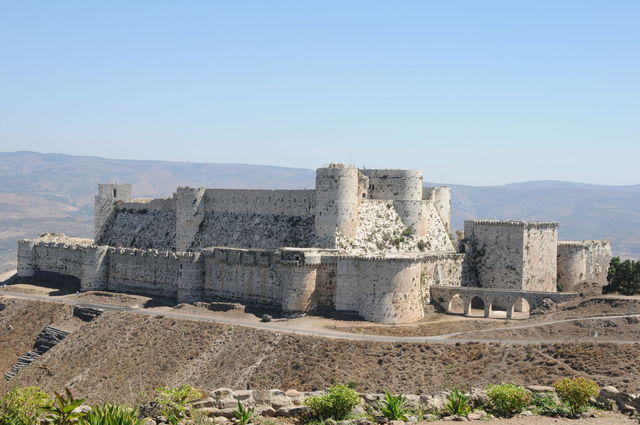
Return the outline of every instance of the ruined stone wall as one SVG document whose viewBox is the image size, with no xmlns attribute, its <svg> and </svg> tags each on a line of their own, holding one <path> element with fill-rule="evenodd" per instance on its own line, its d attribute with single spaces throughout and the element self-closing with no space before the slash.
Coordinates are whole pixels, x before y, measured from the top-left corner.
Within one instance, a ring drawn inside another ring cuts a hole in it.
<svg viewBox="0 0 640 425">
<path fill-rule="evenodd" d="M 595 284 L 598 288 L 607 284 L 607 275 L 609 263 L 612 257 L 611 250 L 611 243 L 608 241 L 562 241 L 558 243 L 557 262 L 558 267 L 557 271 L 558 287 L 560 291 L 579 291 L 586 288 L 586 284 Z"/>
<path fill-rule="evenodd" d="M 157 199 L 142 201 L 117 203 L 109 220 L 105 224 L 104 229 L 96 243 L 103 245 L 144 249 L 175 250 L 176 246 L 176 198 Z"/>
<path fill-rule="evenodd" d="M 404 258 L 339 257 L 337 261 L 335 306 L 336 310 L 356 313 L 366 320 L 385 323 L 406 323 L 420 320 L 423 316 L 423 310 L 421 288 L 421 272 L 422 266 L 420 260 Z"/>
<path fill-rule="evenodd" d="M 423 196 L 423 183 L 422 172 L 419 170 L 404 170 L 382 169 L 363 169 L 359 171 L 369 179 L 369 187 L 368 194 L 371 199 L 394 200 L 421 200 Z"/>
</svg>

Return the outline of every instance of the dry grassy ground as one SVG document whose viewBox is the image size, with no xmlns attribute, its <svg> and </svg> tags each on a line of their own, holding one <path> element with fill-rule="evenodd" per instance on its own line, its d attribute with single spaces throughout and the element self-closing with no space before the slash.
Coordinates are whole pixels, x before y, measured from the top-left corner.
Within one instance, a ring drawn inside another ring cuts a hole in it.
<svg viewBox="0 0 640 425">
<path fill-rule="evenodd" d="M 410 344 L 352 341 L 298 336 L 243 327 L 113 312 L 106 312 L 94 322 L 80 325 L 70 319 L 70 307 L 58 304 L 10 299 L 0 314 L 0 365 L 6 370 L 32 343 L 39 330 L 47 324 L 72 323 L 75 331 L 9 383 L 0 383 L 0 391 L 15 385 L 40 385 L 49 391 L 68 386 L 91 400 L 133 401 L 140 391 L 149 392 L 158 386 L 188 383 L 208 390 L 223 386 L 238 388 L 294 388 L 305 390 L 323 388 L 335 382 L 356 381 L 362 391 L 389 390 L 408 393 L 427 393 L 443 388 L 476 386 L 506 381 L 522 384 L 549 384 L 560 377 L 572 375 L 590 376 L 602 385 L 610 384 L 637 393 L 640 389 L 640 371 L 637 366 L 640 344 L 547 344 L 531 346 L 491 344 Z M 5 330 L 9 322 L 14 327 L 11 334 Z"/>
</svg>

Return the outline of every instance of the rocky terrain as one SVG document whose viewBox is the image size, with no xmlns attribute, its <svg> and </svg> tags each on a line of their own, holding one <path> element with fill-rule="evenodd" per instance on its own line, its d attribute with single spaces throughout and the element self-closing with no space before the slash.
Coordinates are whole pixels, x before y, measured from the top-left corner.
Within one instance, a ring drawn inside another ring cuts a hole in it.
<svg viewBox="0 0 640 425">
<path fill-rule="evenodd" d="M 640 392 L 640 370 L 636 367 L 640 344 L 575 343 L 557 344 L 437 343 L 421 344 L 357 341 L 303 336 L 245 327 L 107 311 L 89 323 L 73 316 L 70 306 L 52 303 L 7 299 L 0 314 L 0 366 L 5 372 L 27 351 L 31 349 L 38 334 L 48 325 L 71 331 L 69 335 L 7 383 L 0 383 L 0 392 L 16 385 L 39 385 L 50 392 L 66 385 L 93 400 L 132 401 L 140 391 L 148 393 L 158 386 L 186 383 L 210 391 L 220 387 L 244 389 L 296 388 L 302 391 L 323 389 L 335 382 L 355 382 L 363 392 L 381 392 L 385 389 L 397 392 L 420 394 L 453 388 L 467 388 L 501 382 L 550 384 L 561 377 L 577 375 L 590 377 L 602 385 L 614 385 L 623 391 Z"/>
</svg>

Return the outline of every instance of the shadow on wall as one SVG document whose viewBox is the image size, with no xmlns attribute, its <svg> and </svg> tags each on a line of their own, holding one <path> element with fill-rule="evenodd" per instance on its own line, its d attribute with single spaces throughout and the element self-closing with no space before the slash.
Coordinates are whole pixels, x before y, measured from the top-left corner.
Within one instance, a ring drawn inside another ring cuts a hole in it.
<svg viewBox="0 0 640 425">
<path fill-rule="evenodd" d="M 80 279 L 73 276 L 50 272 L 39 271 L 30 277 L 21 277 L 15 274 L 3 282 L 0 282 L 4 285 L 22 284 L 27 284 L 43 288 L 52 289 L 57 290 L 47 294 L 50 296 L 58 296 L 72 294 L 80 291 Z M 43 282 L 48 282 L 45 284 L 41 283 Z"/>
</svg>

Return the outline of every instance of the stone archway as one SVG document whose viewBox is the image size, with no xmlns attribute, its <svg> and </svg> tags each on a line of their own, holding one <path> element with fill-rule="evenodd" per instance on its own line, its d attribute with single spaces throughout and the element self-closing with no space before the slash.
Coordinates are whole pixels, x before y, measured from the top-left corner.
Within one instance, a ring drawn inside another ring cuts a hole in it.
<svg viewBox="0 0 640 425">
<path fill-rule="evenodd" d="M 469 316 L 482 317 L 484 316 L 486 308 L 486 303 L 484 299 L 477 295 L 471 298 L 468 302 L 468 307 L 467 311 Z"/>
<path fill-rule="evenodd" d="M 464 301 L 462 297 L 458 294 L 454 294 L 449 301 L 447 308 L 447 312 L 450 313 L 459 314 L 463 314 L 465 311 Z"/>
<path fill-rule="evenodd" d="M 510 307 L 510 318 L 514 318 L 523 319 L 528 318 L 530 313 L 531 307 L 528 301 L 523 297 L 517 297 L 514 301 Z"/>
</svg>

